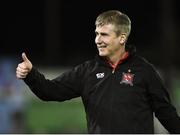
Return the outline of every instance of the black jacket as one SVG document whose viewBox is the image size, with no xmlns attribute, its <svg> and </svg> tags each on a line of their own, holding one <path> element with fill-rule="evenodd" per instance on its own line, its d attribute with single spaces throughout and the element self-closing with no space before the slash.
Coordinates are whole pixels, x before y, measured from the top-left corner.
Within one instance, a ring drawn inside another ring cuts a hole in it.
<svg viewBox="0 0 180 135">
<path fill-rule="evenodd" d="M 170 133 L 180 133 L 180 120 L 174 107 L 170 104 L 170 100 L 169 95 L 160 78 L 154 67 L 143 58 L 134 54 L 128 57 L 124 62 L 118 65 L 114 73 L 113 74 L 112 69 L 101 57 L 97 57 L 93 60 L 87 61 L 82 64 L 77 66 L 71 70 L 62 74 L 58 77 L 52 80 L 45 79 L 44 75 L 40 74 L 34 67 L 24 81 L 37 96 L 41 99 L 47 101 L 62 101 L 81 96 L 82 98 L 86 113 L 87 119 L 88 129 L 88 133 L 153 133 L 153 112 L 155 112 L 155 115 Z"/>
</svg>

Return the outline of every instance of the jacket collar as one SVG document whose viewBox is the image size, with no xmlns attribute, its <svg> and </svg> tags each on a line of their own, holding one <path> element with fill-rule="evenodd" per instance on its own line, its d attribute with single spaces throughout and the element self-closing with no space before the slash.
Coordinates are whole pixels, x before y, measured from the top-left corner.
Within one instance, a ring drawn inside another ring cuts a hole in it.
<svg viewBox="0 0 180 135">
<path fill-rule="evenodd" d="M 124 60 L 120 63 L 123 63 L 129 60 L 131 57 L 136 55 L 136 47 L 133 45 L 126 45 L 125 49 L 128 54 L 127 58 L 123 59 Z M 105 58 L 98 55 L 97 55 L 95 59 L 101 64 L 106 66 L 109 65 L 107 66 L 112 67 L 106 60 Z"/>
<path fill-rule="evenodd" d="M 127 44 L 125 47 L 125 50 L 130 53 L 129 54 L 130 58 L 131 56 L 136 55 L 136 49 L 135 45 L 131 45 L 133 44 L 129 45 Z"/>
</svg>

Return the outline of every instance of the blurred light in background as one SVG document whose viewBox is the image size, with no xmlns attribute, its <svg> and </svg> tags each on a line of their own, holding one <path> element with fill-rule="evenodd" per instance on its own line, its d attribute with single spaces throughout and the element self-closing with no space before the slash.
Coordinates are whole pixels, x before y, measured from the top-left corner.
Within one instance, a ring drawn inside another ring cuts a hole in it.
<svg viewBox="0 0 180 135">
<path fill-rule="evenodd" d="M 0 61 L 0 133 L 20 133 L 24 131 L 24 113 L 25 101 L 22 88 L 22 84 L 17 80 L 15 75 L 16 63 L 15 59 L 11 58 L 1 58 Z"/>
</svg>

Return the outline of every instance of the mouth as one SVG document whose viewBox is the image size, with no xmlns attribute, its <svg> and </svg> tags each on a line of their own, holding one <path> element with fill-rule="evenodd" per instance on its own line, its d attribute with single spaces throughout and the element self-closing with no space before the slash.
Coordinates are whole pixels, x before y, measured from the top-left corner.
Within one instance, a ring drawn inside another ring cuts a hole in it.
<svg viewBox="0 0 180 135">
<path fill-rule="evenodd" d="M 108 46 L 106 45 L 100 45 L 96 46 L 100 49 L 102 48 L 106 48 Z"/>
</svg>

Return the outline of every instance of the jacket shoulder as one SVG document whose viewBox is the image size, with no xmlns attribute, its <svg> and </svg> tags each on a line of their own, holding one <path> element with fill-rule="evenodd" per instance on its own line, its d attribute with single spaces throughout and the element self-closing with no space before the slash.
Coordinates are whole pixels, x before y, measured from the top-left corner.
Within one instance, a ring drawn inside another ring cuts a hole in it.
<svg viewBox="0 0 180 135">
<path fill-rule="evenodd" d="M 136 57 L 135 60 L 136 58 L 136 63 L 138 63 L 145 67 L 149 69 L 154 69 L 154 65 L 145 58 L 141 56 L 137 56 L 139 55 L 135 56 Z"/>
<path fill-rule="evenodd" d="M 156 74 L 156 75 L 160 76 L 160 74 L 158 70 L 155 66 L 155 65 L 150 62 L 145 58 L 141 56 L 136 56 L 136 63 L 137 63 L 141 64 L 138 66 L 141 66 L 144 71 L 150 75 Z"/>
<path fill-rule="evenodd" d="M 87 71 L 85 72 L 92 70 L 95 66 L 97 63 L 98 62 L 94 59 L 89 59 L 91 60 L 86 60 L 86 61 L 80 64 L 75 67 L 76 68 L 82 71 Z"/>
</svg>

